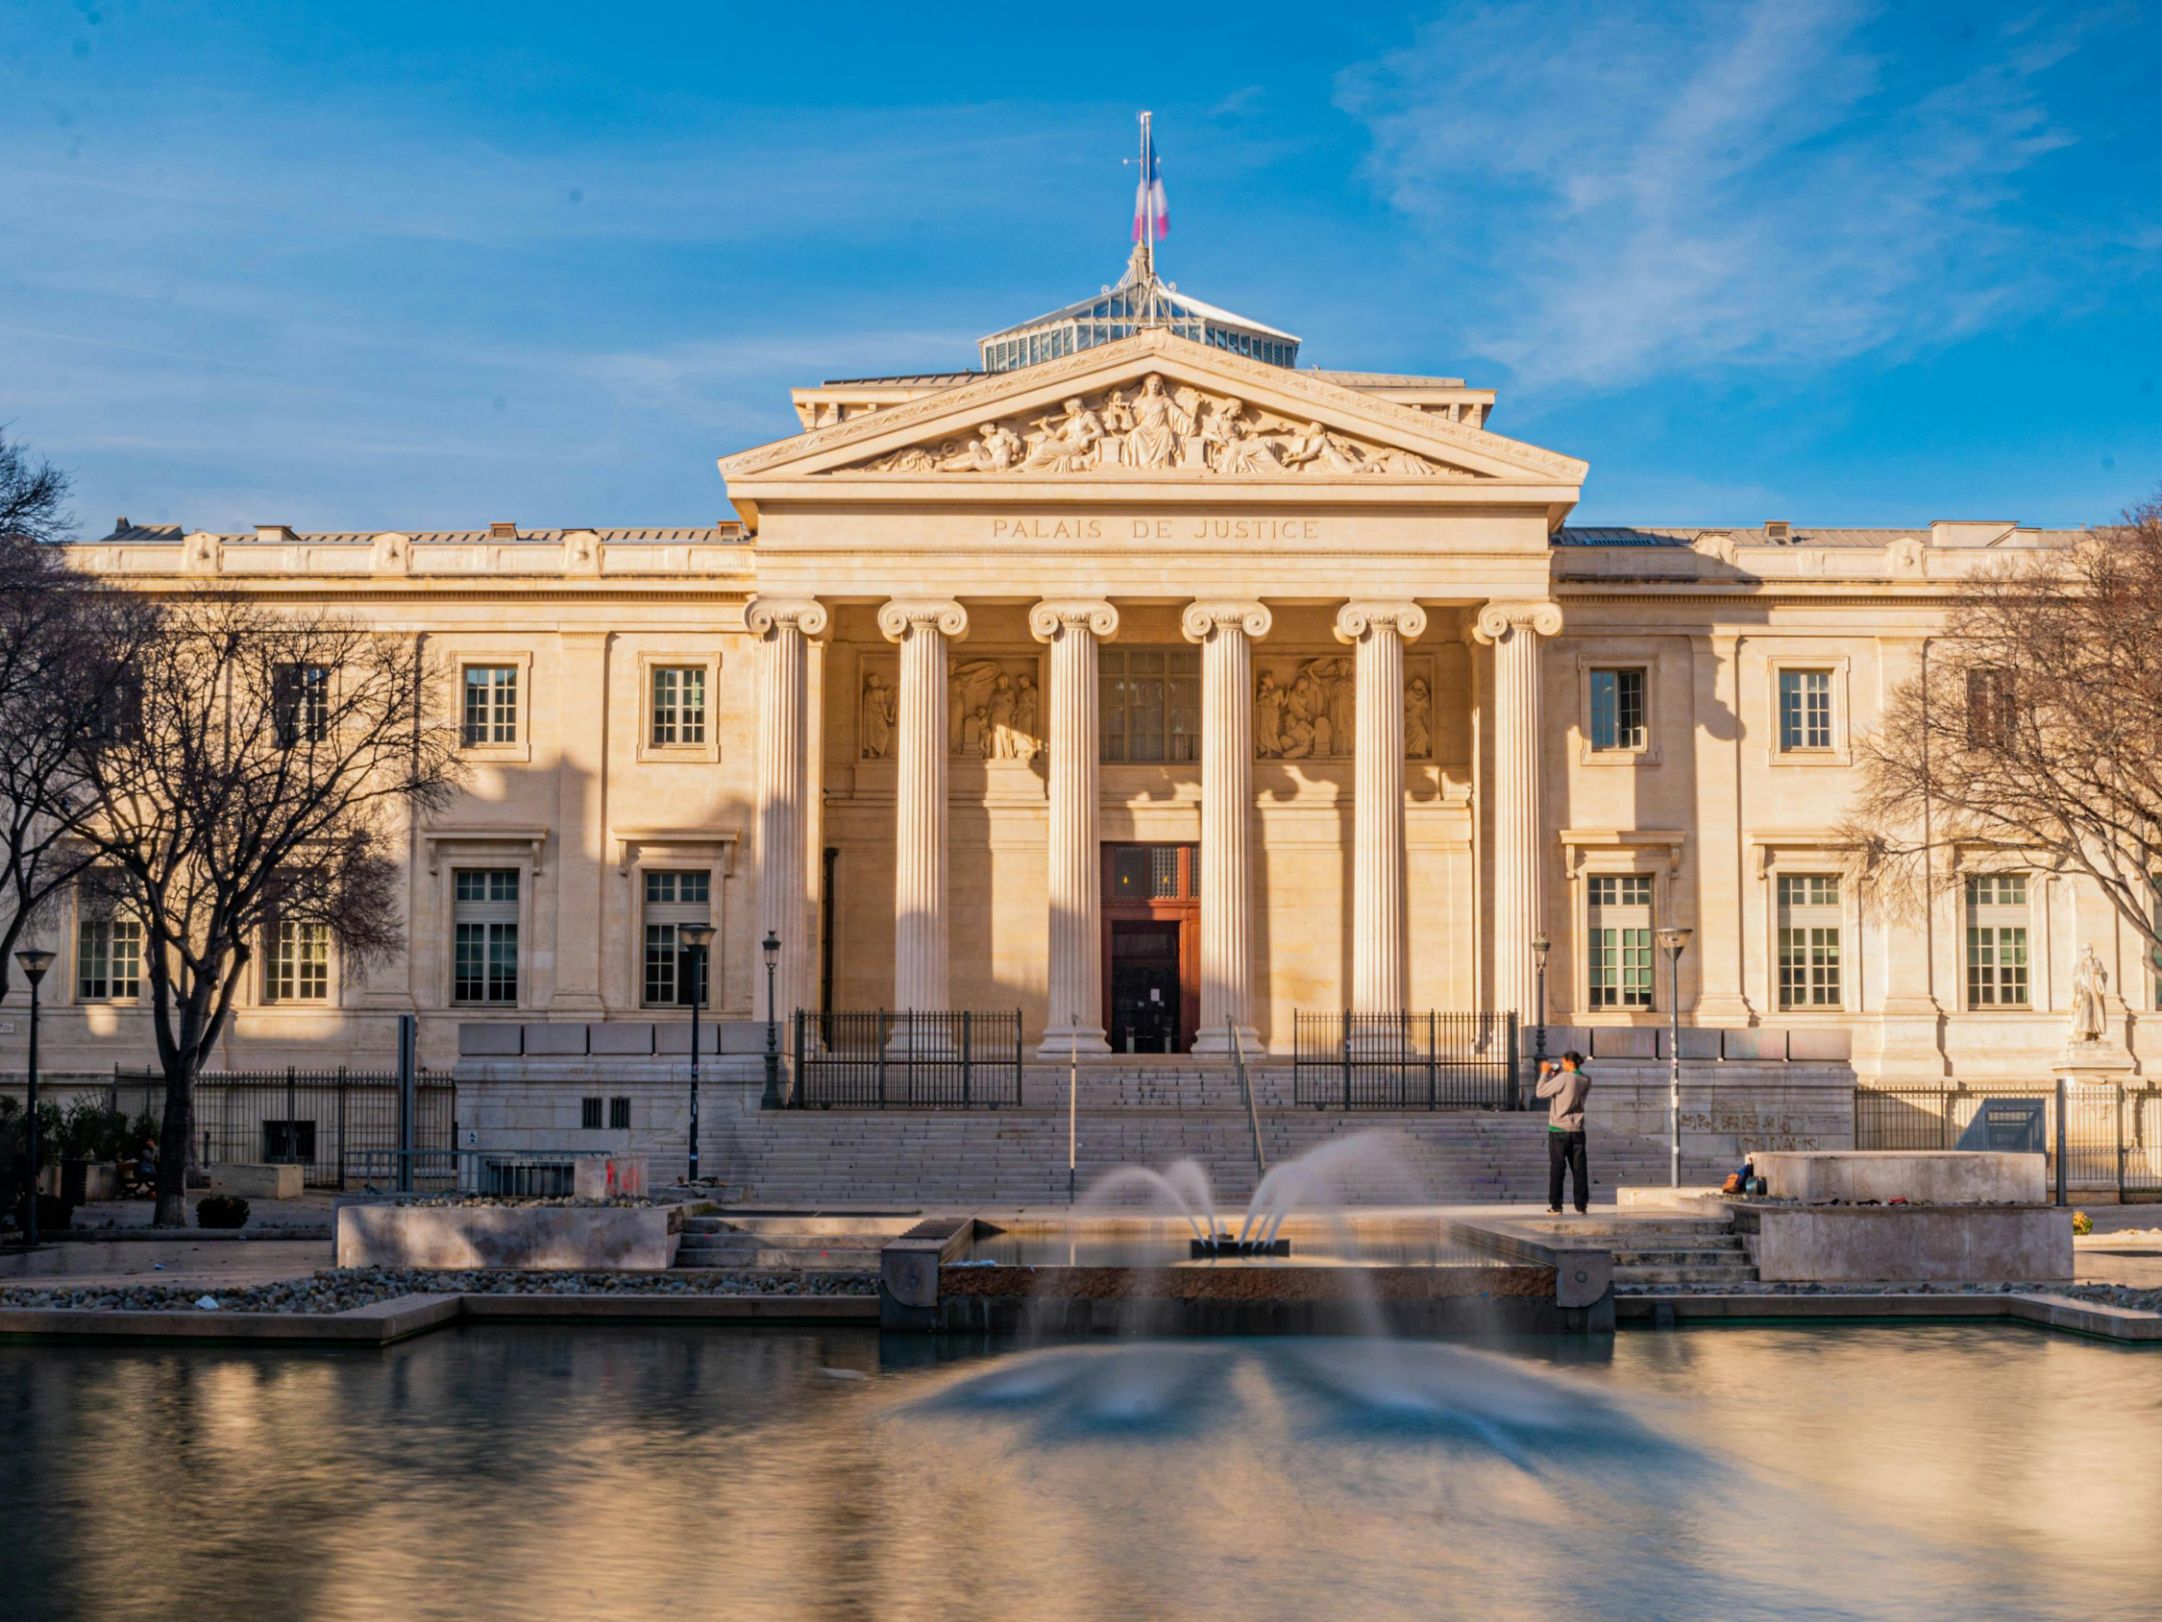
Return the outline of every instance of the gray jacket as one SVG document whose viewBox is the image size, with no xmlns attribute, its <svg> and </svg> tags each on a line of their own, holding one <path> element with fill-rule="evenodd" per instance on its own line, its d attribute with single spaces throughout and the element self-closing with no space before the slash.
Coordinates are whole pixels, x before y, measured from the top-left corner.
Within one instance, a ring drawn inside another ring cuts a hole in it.
<svg viewBox="0 0 2162 1622">
<path fill-rule="evenodd" d="M 1585 1129 L 1585 1103 L 1592 1081 L 1587 1071 L 1556 1068 L 1547 1078 L 1536 1085 L 1536 1096 L 1549 1099 L 1549 1124 L 1551 1131 L 1580 1132 Z"/>
</svg>

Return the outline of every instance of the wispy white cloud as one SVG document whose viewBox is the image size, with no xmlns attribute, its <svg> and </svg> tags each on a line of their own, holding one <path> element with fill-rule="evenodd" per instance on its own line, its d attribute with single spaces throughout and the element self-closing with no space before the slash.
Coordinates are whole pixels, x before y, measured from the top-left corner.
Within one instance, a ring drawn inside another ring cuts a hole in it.
<svg viewBox="0 0 2162 1622">
<path fill-rule="evenodd" d="M 2075 129 L 2049 102 L 2051 70 L 2079 45 L 2086 20 L 2020 21 L 1985 36 L 1940 76 L 1916 83 L 1916 64 L 1884 62 L 1869 49 L 1869 11 L 1850 0 L 1761 0 L 1749 5 L 1492 4 L 1463 11 L 1422 31 L 1410 47 L 1340 76 L 1337 99 L 1372 129 L 1371 182 L 1478 275 L 1460 293 L 1471 344 L 1528 383 L 1607 387 L 1738 364 L 1820 366 L 1871 350 L 1944 341 L 2037 305 L 2071 270 L 2081 244 L 2046 236 L 2011 204 Z"/>
</svg>

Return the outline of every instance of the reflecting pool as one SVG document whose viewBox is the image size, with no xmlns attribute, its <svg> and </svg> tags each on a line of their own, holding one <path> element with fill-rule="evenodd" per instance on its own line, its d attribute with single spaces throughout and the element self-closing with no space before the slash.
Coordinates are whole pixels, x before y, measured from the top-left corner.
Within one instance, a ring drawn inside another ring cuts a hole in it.
<svg viewBox="0 0 2162 1622">
<path fill-rule="evenodd" d="M 1592 1349 L 1555 1343 L 1503 1350 L 1341 1339 L 1085 1345 L 988 1352 L 850 1331 L 485 1326 L 445 1331 L 384 1352 L 0 1346 L 0 1606 L 13 1617 L 934 1616 L 2096 1616 L 2152 1614 L 2162 1573 L 2162 1356 L 2013 1327 L 1925 1326 L 1628 1332 Z"/>
</svg>

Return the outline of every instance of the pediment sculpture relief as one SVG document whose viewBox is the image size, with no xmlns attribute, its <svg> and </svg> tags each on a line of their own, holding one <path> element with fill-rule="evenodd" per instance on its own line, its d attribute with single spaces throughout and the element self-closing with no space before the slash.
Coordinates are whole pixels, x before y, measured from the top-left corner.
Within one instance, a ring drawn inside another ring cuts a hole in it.
<svg viewBox="0 0 2162 1622">
<path fill-rule="evenodd" d="M 1256 757 L 1266 759 L 1350 758 L 1356 751 L 1356 686 L 1354 660 L 1347 656 L 1326 656 L 1306 660 L 1266 662 L 1257 671 L 1253 721 Z M 1407 661 L 1404 709 L 1406 758 L 1433 758 L 1432 678 L 1425 660 Z"/>
<path fill-rule="evenodd" d="M 948 663 L 948 751 L 953 757 L 1030 762 L 1042 752 L 1036 667 L 1032 660 L 975 659 Z M 894 759 L 898 738 L 899 693 L 897 681 L 891 669 L 866 669 L 859 698 L 858 749 L 861 760 Z"/>
<path fill-rule="evenodd" d="M 1141 384 L 1066 399 L 1055 413 L 982 422 L 974 436 L 890 452 L 847 472 L 1056 475 L 1091 473 L 1176 472 L 1232 476 L 1373 475 L 1469 480 L 1476 476 L 1407 451 L 1346 435 L 1317 420 L 1301 421 L 1251 407 L 1239 398 L 1168 383 L 1161 373 L 1149 373 Z"/>
</svg>

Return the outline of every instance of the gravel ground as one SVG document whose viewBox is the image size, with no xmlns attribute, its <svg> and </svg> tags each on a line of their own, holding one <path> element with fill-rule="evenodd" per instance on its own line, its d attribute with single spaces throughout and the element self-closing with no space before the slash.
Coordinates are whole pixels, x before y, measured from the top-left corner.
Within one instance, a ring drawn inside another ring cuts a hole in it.
<svg viewBox="0 0 2162 1622">
<path fill-rule="evenodd" d="M 2080 1283 L 2067 1288 L 2060 1288 L 2059 1293 L 2098 1303 L 2152 1312 L 2162 1313 L 2162 1289 L 2133 1287 L 2103 1283 Z"/>
<path fill-rule="evenodd" d="M 335 1313 L 411 1294 L 577 1295 L 646 1294 L 693 1296 L 773 1295 L 876 1296 L 877 1274 L 867 1271 L 701 1271 L 694 1276 L 666 1273 L 455 1271 L 363 1268 L 322 1270 L 305 1279 L 214 1291 L 154 1284 L 90 1284 L 67 1288 L 0 1287 L 0 1307 L 114 1310 L 292 1312 Z M 206 1295 L 217 1303 L 215 1310 L 200 1305 Z"/>
</svg>

